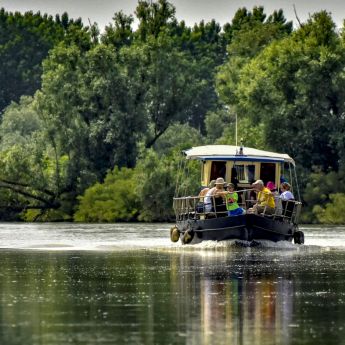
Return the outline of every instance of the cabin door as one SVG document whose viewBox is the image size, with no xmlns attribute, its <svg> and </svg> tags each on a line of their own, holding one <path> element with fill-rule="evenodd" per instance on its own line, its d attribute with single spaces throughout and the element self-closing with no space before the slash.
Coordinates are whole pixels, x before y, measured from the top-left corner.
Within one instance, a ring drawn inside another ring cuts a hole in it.
<svg viewBox="0 0 345 345">
<path fill-rule="evenodd" d="M 226 162 L 224 161 L 213 161 L 211 167 L 210 182 L 211 180 L 215 180 L 219 177 L 221 177 L 225 179 L 226 173 Z"/>
<path fill-rule="evenodd" d="M 260 179 L 263 180 L 263 181 L 265 185 L 270 181 L 275 182 L 276 180 L 276 164 L 274 163 L 261 163 L 260 175 Z"/>
</svg>

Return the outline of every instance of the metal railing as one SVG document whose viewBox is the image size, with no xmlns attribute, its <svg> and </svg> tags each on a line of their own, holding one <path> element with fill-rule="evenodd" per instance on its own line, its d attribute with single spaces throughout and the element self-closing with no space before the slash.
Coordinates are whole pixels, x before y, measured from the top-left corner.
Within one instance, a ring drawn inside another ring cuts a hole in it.
<svg viewBox="0 0 345 345">
<path fill-rule="evenodd" d="M 185 197 L 173 198 L 173 207 L 177 221 L 184 221 L 190 219 L 194 220 L 211 218 L 224 217 L 228 215 L 225 202 L 222 201 L 223 200 L 222 196 L 208 196 L 211 200 L 211 208 L 205 205 L 204 200 L 207 196 L 189 196 Z M 277 204 L 273 212 L 267 212 L 267 205 L 260 214 L 262 216 L 272 218 L 278 220 L 295 224 L 298 224 L 302 206 L 301 202 L 293 200 L 286 201 L 282 201 L 281 206 Z M 251 190 L 240 190 L 235 192 L 241 195 L 238 204 L 248 213 L 256 213 L 253 210 L 253 206 L 258 200 L 254 199 L 249 198 Z M 220 203 L 219 200 L 223 202 Z"/>
</svg>

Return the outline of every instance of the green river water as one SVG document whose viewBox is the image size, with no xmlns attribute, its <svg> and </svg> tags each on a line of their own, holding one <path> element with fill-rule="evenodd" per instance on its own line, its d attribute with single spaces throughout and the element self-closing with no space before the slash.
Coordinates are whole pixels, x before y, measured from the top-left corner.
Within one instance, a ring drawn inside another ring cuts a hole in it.
<svg viewBox="0 0 345 345">
<path fill-rule="evenodd" d="M 345 227 L 321 227 L 303 226 L 306 244 L 302 246 L 286 243 L 277 244 L 266 242 L 257 248 L 238 247 L 233 242 L 205 243 L 193 247 L 169 243 L 169 224 L 111 224 L 107 225 L 53 224 L 0 224 L 0 345 L 107 344 L 237 344 L 241 345 L 264 344 L 306 344 L 310 345 L 345 344 Z"/>
</svg>

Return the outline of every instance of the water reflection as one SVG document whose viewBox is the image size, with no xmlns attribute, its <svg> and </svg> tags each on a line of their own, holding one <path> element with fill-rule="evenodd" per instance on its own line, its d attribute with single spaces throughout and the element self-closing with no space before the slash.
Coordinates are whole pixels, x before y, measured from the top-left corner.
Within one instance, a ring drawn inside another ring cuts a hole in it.
<svg viewBox="0 0 345 345">
<path fill-rule="evenodd" d="M 182 309 L 179 314 L 182 319 L 180 323 L 188 322 L 187 336 L 191 344 L 202 344 L 289 344 L 293 310 L 293 281 L 289 272 L 284 272 L 277 267 L 273 267 L 274 261 L 259 261 L 259 256 L 244 252 L 242 250 L 223 257 L 200 257 L 193 255 L 186 255 L 172 260 L 172 267 L 181 267 L 182 273 L 182 278 L 175 294 L 183 296 L 183 303 L 179 303 Z M 185 305 L 189 306 L 189 312 L 184 309 Z M 187 274 L 191 272 L 198 274 Z"/>
</svg>

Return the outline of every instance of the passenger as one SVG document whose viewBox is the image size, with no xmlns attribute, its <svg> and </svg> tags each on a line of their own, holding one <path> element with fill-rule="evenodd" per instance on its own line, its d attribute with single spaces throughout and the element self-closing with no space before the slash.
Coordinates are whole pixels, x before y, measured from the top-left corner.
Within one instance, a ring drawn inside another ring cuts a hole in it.
<svg viewBox="0 0 345 345">
<path fill-rule="evenodd" d="M 226 203 L 226 207 L 228 211 L 228 216 L 233 216 L 245 214 L 245 210 L 238 205 L 238 195 L 235 191 L 235 187 L 233 183 L 229 183 L 227 186 L 227 192 L 225 192 Z"/>
<path fill-rule="evenodd" d="M 199 195 L 201 203 L 202 202 L 208 191 L 214 187 L 215 185 L 216 180 L 211 180 L 208 186 L 208 187 L 203 188 L 200 192 Z"/>
<path fill-rule="evenodd" d="M 260 213 L 270 214 L 268 215 L 274 214 L 275 210 L 275 204 L 273 195 L 270 190 L 266 187 L 265 188 L 264 184 L 262 180 L 258 180 L 252 184 L 254 188 L 258 193 L 257 197 L 257 201 L 253 208 L 249 209 L 248 213 L 262 214 Z"/>
<path fill-rule="evenodd" d="M 200 192 L 198 196 L 200 197 L 199 201 L 196 206 L 196 210 L 198 213 L 202 213 L 205 211 L 204 204 L 204 200 L 207 193 L 207 192 L 215 186 L 215 180 L 211 180 L 208 186 L 208 187 L 203 188 Z"/>
<path fill-rule="evenodd" d="M 225 182 L 223 178 L 221 177 L 220 177 L 216 179 L 215 183 L 215 187 L 211 188 L 206 194 L 204 201 L 205 209 L 206 212 L 210 212 L 212 210 L 213 202 L 213 197 L 218 198 L 223 196 L 224 194 L 224 186 Z"/>
<path fill-rule="evenodd" d="M 275 206 L 276 210 L 275 214 L 277 215 L 281 215 L 282 213 L 282 204 L 281 200 L 280 195 L 274 183 L 275 182 L 269 181 L 266 186 L 272 193 L 274 198 Z"/>
<path fill-rule="evenodd" d="M 291 185 L 287 182 L 283 182 L 281 185 L 281 190 L 282 192 L 280 196 L 280 199 L 284 201 L 293 200 L 294 200 L 294 196 L 290 190 L 291 189 Z"/>
</svg>

